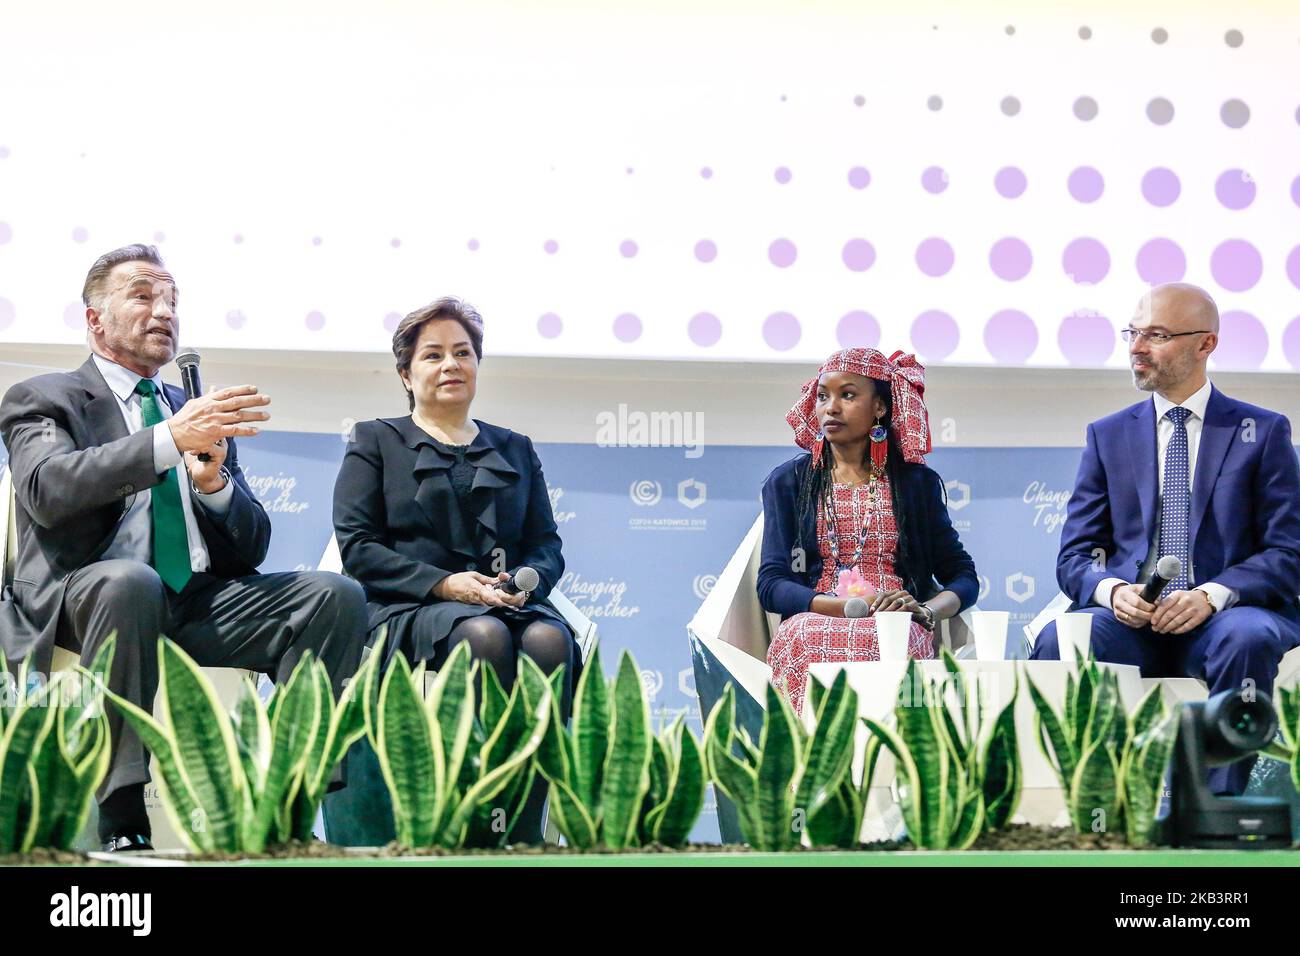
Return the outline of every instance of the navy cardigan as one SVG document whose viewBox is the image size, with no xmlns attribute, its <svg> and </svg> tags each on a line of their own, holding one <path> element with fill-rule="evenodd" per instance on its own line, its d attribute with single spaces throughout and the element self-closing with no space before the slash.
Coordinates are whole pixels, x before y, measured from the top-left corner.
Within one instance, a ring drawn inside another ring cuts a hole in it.
<svg viewBox="0 0 1300 956">
<path fill-rule="evenodd" d="M 757 591 L 762 608 L 781 615 L 782 620 L 810 609 L 823 564 L 816 538 L 816 508 L 806 514 L 801 536 L 797 527 L 798 491 L 800 479 L 812 456 L 806 452 L 775 468 L 766 478 L 762 491 L 764 526 L 761 561 L 757 577 Z M 904 463 L 899 470 L 899 492 L 913 532 L 907 543 L 909 548 L 907 574 L 917 589 L 911 592 L 918 601 L 925 601 L 944 589 L 953 591 L 960 598 L 960 610 L 975 604 L 979 588 L 974 562 L 962 545 L 948 515 L 942 478 L 927 465 Z M 796 547 L 805 548 L 804 571 L 798 571 Z"/>
</svg>

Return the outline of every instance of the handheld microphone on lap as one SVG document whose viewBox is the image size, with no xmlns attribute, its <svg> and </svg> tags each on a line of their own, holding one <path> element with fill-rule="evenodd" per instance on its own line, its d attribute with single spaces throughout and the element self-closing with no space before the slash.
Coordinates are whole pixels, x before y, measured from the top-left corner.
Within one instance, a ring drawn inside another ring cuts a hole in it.
<svg viewBox="0 0 1300 956">
<path fill-rule="evenodd" d="M 178 352 L 174 360 L 180 371 L 183 390 L 184 390 L 187 402 L 201 396 L 202 390 L 199 372 L 200 355 L 197 350 L 191 347 L 185 347 Z M 211 461 L 211 457 L 206 451 L 197 455 L 199 461 L 206 462 Z"/>
<path fill-rule="evenodd" d="M 1151 578 L 1145 585 L 1140 595 L 1141 599 L 1148 603 L 1154 603 L 1157 598 L 1166 586 L 1180 575 L 1182 571 L 1182 561 L 1177 555 L 1165 555 L 1158 560 Z"/>
<path fill-rule="evenodd" d="M 492 586 L 508 594 L 513 595 L 523 591 L 532 591 L 536 589 L 540 580 L 538 573 L 531 567 L 525 566 L 517 569 L 507 581 L 498 582 Z"/>
<path fill-rule="evenodd" d="M 846 618 L 859 618 L 868 616 L 869 610 L 869 605 L 867 601 L 860 597 L 851 597 L 845 602 L 843 613 Z"/>
</svg>

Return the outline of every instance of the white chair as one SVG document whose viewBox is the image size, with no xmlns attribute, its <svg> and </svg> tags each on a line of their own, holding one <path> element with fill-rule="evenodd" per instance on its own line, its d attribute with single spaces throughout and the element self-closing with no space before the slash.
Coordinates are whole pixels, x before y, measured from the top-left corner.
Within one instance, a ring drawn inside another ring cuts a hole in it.
<svg viewBox="0 0 1300 956">
<path fill-rule="evenodd" d="M 1143 678 L 1144 692 L 1154 686 L 1161 686 L 1166 703 L 1189 702 L 1204 700 L 1208 697 L 1207 685 L 1199 678 Z M 1023 631 L 1031 651 L 1038 635 L 1047 624 L 1069 610 L 1072 602 L 1068 595 L 1060 592 L 1029 624 L 1023 625 Z M 1300 682 L 1300 646 L 1286 653 L 1281 660 L 1275 680 L 1275 687 L 1292 686 Z"/>
</svg>

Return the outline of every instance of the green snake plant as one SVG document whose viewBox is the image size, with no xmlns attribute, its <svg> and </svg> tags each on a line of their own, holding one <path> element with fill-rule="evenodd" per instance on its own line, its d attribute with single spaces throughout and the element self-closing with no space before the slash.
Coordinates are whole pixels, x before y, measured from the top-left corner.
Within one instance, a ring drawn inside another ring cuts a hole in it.
<svg viewBox="0 0 1300 956">
<path fill-rule="evenodd" d="M 1077 676 L 1068 674 L 1062 711 L 1056 711 L 1030 679 L 1028 688 L 1035 707 L 1035 738 L 1059 779 L 1072 827 L 1079 833 L 1117 831 L 1121 828 L 1128 843 L 1143 846 L 1151 841 L 1163 790 L 1165 774 L 1177 734 L 1176 711 L 1166 706 L 1159 686 L 1151 688 L 1131 715 L 1126 714 L 1120 696 L 1117 672 L 1099 667 L 1095 659 L 1076 656 Z"/>
<path fill-rule="evenodd" d="M 705 745 L 709 775 L 716 788 L 736 805 L 742 836 L 752 848 L 765 851 L 789 851 L 801 845 L 805 834 L 813 846 L 855 846 L 858 842 L 867 795 L 879 744 L 874 738 L 868 738 L 861 785 L 852 780 L 852 764 L 858 719 L 856 694 L 848 687 L 846 673 L 840 672 L 829 691 L 813 680 L 810 704 L 817 721 L 811 734 L 798 720 L 786 699 L 770 683 L 767 689 L 767 709 L 757 745 L 736 725 L 735 691 L 729 684 L 706 720 Z"/>
<path fill-rule="evenodd" d="M 336 705 L 325 665 L 309 654 L 303 655 L 284 684 L 274 689 L 266 705 L 246 677 L 233 713 L 225 713 L 214 688 L 197 664 L 175 643 L 163 637 L 158 643 L 159 684 L 154 716 L 109 690 L 104 691 L 158 762 L 160 798 L 177 833 L 191 852 L 262 852 L 268 845 L 308 839 L 332 772 L 351 744 L 365 731 L 353 682 Z"/>
<path fill-rule="evenodd" d="M 48 683 L 28 688 L 28 661 L 19 667 L 16 684 L 10 684 L 0 702 L 0 854 L 27 852 L 35 848 L 71 849 L 85 826 L 94 793 L 108 771 L 111 745 L 99 679 L 108 671 L 114 650 L 113 636 L 103 643 L 88 669 L 80 667 L 55 674 Z M 0 675 L 8 680 L 7 663 L 0 653 Z"/>
<path fill-rule="evenodd" d="M 1279 729 L 1282 740 L 1271 744 L 1261 752 L 1263 755 L 1289 764 L 1292 784 L 1300 792 L 1300 687 L 1288 688 L 1279 687 L 1274 690 L 1273 701 L 1279 720 Z"/>
<path fill-rule="evenodd" d="M 1022 787 L 1022 774 L 1017 749 L 1014 712 L 1019 692 L 1018 676 L 1009 703 L 993 714 L 987 685 L 963 675 L 951 654 L 945 648 L 942 657 L 946 673 L 943 679 L 922 680 L 921 668 L 913 658 L 908 664 L 891 724 L 864 717 L 870 731 L 895 758 L 900 804 L 907 837 L 919 849 L 966 849 L 984 832 L 1006 826 L 1018 806 Z"/>
<path fill-rule="evenodd" d="M 550 815 L 569 846 L 584 849 L 600 846 L 617 849 L 654 843 L 670 846 L 683 846 L 703 807 L 706 785 L 703 759 L 699 743 L 680 718 L 658 734 L 652 733 L 648 703 L 638 667 L 628 651 L 621 654 L 617 675 L 611 682 L 604 677 L 597 646 L 587 661 L 574 696 L 571 729 L 562 726 L 556 700 L 551 723 L 552 730 L 538 752 L 537 766 L 550 785 Z"/>
<path fill-rule="evenodd" d="M 458 643 L 424 695 L 425 664 L 412 670 L 402 655 L 395 655 L 380 683 L 377 662 L 381 657 L 382 637 L 354 681 L 363 702 L 364 726 L 374 748 L 392 803 L 397 842 L 408 847 L 486 847 L 503 845 L 519 814 L 533 778 L 535 753 L 547 734 L 561 670 L 548 679 L 530 658 L 519 655 L 520 676 L 509 695 L 504 692 L 493 667 L 483 667 L 479 704 L 476 708 L 474 687 L 479 665 L 472 660 L 468 643 Z"/>
</svg>

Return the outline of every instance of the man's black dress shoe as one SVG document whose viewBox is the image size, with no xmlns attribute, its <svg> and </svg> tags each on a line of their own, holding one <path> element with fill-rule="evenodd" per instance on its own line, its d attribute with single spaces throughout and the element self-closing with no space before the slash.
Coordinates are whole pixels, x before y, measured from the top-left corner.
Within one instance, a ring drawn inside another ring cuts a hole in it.
<svg viewBox="0 0 1300 956">
<path fill-rule="evenodd" d="M 154 849 L 149 839 L 143 835 L 136 833 L 113 836 L 104 842 L 101 848 L 103 852 L 123 852 L 150 851 Z"/>
</svg>

